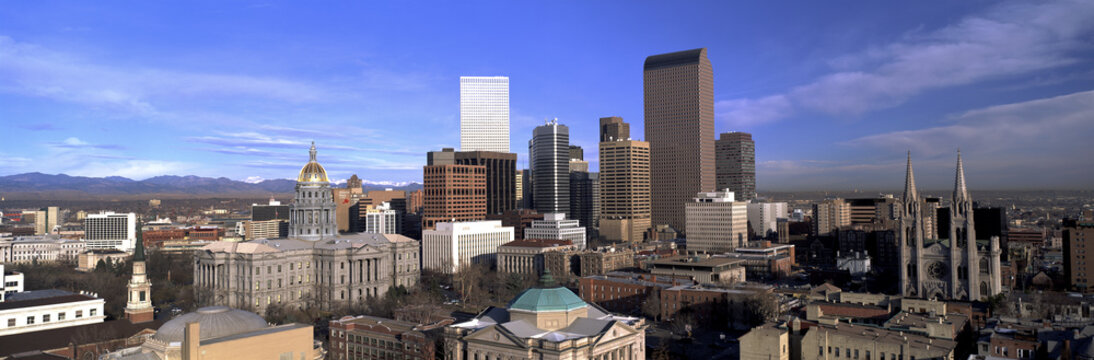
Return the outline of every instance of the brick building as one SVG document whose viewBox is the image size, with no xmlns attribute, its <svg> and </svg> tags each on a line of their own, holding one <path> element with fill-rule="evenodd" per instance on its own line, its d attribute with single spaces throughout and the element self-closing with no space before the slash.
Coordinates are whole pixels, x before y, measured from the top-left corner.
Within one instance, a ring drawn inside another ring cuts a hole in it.
<svg viewBox="0 0 1094 360">
<path fill-rule="evenodd" d="M 426 324 L 369 316 L 346 316 L 339 319 L 330 321 L 330 345 L 329 357 L 335 360 L 369 358 L 388 359 L 429 360 L 443 358 L 442 347 L 438 340 L 442 340 L 443 327 L 452 323 L 453 319 L 449 318 Z"/>
<path fill-rule="evenodd" d="M 433 229 L 437 222 L 465 221 L 484 220 L 486 213 L 486 167 L 479 165 L 426 165 L 424 169 L 424 196 L 422 226 L 423 230 Z"/>
</svg>

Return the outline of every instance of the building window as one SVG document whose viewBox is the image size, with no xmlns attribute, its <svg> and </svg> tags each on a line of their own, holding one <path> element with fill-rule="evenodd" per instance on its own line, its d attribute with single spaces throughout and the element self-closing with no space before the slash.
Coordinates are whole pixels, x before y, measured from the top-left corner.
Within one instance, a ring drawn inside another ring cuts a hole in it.
<svg viewBox="0 0 1094 360">
<path fill-rule="evenodd" d="M 57 314 L 57 319 L 58 321 L 62 321 L 66 319 L 66 314 L 67 313 L 61 312 Z"/>
<path fill-rule="evenodd" d="M 27 319 L 27 325 L 31 325 L 35 323 L 35 319 L 34 316 L 28 316 Z"/>
<path fill-rule="evenodd" d="M 12 318 L 10 318 L 9 320 L 8 318 L 7 325 L 9 327 L 14 327 L 16 324 L 16 319 Z"/>
<path fill-rule="evenodd" d="M 83 316 L 83 311 L 81 310 L 77 310 L 75 313 L 75 318 L 82 318 Z"/>
<path fill-rule="evenodd" d="M 97 314 L 97 309 L 90 309 L 89 312 L 89 316 L 96 316 Z"/>
<path fill-rule="evenodd" d="M 51 315 L 49 314 L 46 314 L 42 315 L 42 321 L 43 323 L 52 321 L 51 320 Z"/>
</svg>

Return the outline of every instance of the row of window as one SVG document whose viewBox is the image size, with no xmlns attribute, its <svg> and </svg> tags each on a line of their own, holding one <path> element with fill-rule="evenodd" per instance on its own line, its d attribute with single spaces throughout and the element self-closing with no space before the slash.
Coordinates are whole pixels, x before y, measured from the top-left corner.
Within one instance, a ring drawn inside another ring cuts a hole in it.
<svg viewBox="0 0 1094 360">
<path fill-rule="evenodd" d="M 40 323 L 47 323 L 54 321 L 53 314 L 44 314 L 40 316 Z M 39 316 L 27 316 L 25 325 L 32 325 L 39 321 Z M 56 321 L 62 321 L 66 320 L 67 312 L 58 312 L 56 315 Z M 17 324 L 17 318 L 9 318 L 7 321 L 7 327 L 15 327 Z M 84 310 L 76 310 L 74 314 L 74 318 L 83 318 Z M 89 316 L 97 316 L 97 309 L 89 309 Z"/>
<path fill-rule="evenodd" d="M 834 358 L 840 358 L 842 353 L 844 358 L 853 359 L 860 359 L 860 353 L 859 349 L 855 349 L 845 348 L 843 353 L 839 347 L 827 346 L 828 353 L 833 355 Z M 904 360 L 904 355 L 900 354 L 890 353 L 888 360 Z M 870 350 L 865 350 L 863 355 L 865 360 L 872 360 Z M 823 357 L 825 354 L 825 346 L 819 346 L 819 355 Z M 886 352 L 880 352 L 879 355 L 878 360 L 886 360 Z M 916 360 L 916 356 L 909 356 L 909 360 Z"/>
</svg>

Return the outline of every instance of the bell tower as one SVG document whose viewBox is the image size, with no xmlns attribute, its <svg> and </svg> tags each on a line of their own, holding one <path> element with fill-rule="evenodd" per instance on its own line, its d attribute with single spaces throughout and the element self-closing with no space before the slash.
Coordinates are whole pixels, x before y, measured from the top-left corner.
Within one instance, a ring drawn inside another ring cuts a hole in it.
<svg viewBox="0 0 1094 360">
<path fill-rule="evenodd" d="M 150 283 L 147 278 L 142 229 L 142 225 L 139 220 L 136 227 L 137 234 L 136 239 L 136 244 L 132 260 L 132 275 L 130 280 L 127 285 L 127 303 L 125 309 L 125 318 L 132 323 L 139 323 L 148 322 L 154 320 L 154 311 L 151 301 Z"/>
</svg>

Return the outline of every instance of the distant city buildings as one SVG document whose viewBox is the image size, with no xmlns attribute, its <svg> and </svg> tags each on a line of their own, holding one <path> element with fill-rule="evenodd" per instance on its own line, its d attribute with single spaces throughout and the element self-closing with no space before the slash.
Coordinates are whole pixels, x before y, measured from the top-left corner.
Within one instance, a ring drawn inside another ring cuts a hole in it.
<svg viewBox="0 0 1094 360">
<path fill-rule="evenodd" d="M 641 242 L 645 231 L 651 227 L 650 162 L 650 152 L 649 143 L 630 139 L 629 125 L 618 117 L 600 118 L 601 140 L 599 145 L 600 171 L 598 180 L 600 201 L 599 226 L 599 233 L 605 240 L 624 242 Z"/>
<path fill-rule="evenodd" d="M 577 250 L 570 240 L 529 239 L 527 240 L 517 240 L 498 246 L 498 263 L 497 268 L 499 273 L 541 276 L 546 268 L 544 254 L 553 251 L 564 251 Z"/>
<path fill-rule="evenodd" d="M 715 190 L 715 149 L 713 73 L 706 48 L 650 56 L 645 60 L 643 72 L 645 135 L 650 147 L 650 166 L 653 224 L 668 224 L 678 231 L 685 228 L 685 204 L 690 202 L 696 193 Z"/>
<path fill-rule="evenodd" d="M 441 341 L 444 326 L 451 324 L 454 319 L 446 317 L 437 321 L 428 321 L 421 323 L 361 315 L 363 316 L 348 316 L 330 321 L 331 337 L 330 358 L 337 359 L 377 358 L 384 359 L 433 360 L 442 349 L 437 348 Z"/>
<path fill-rule="evenodd" d="M 510 127 L 509 78 L 504 76 L 460 76 L 460 151 L 485 151 L 505 153 L 510 153 Z"/>
<path fill-rule="evenodd" d="M 88 249 L 101 250 L 112 249 L 129 252 L 133 251 L 136 234 L 136 213 L 129 213 L 102 212 L 98 214 L 88 214 L 84 221 L 84 238 Z"/>
<path fill-rule="evenodd" d="M 363 217 L 365 218 L 363 232 L 369 233 L 386 234 L 399 234 L 401 224 L 398 220 L 398 212 L 392 208 L 390 203 L 384 202 L 376 206 L 371 206 L 364 211 Z"/>
<path fill-rule="evenodd" d="M 533 137 L 529 143 L 529 153 L 535 209 L 541 213 L 566 213 L 570 212 L 569 158 L 569 130 L 567 126 L 559 124 L 556 119 L 535 128 L 533 132 Z"/>
<path fill-rule="evenodd" d="M 1085 254 L 1085 248 L 1094 249 L 1094 210 L 1085 210 L 1079 219 L 1065 219 L 1063 223 L 1062 235 L 1063 247 L 1064 275 L 1070 288 L 1078 291 L 1087 292 L 1094 291 L 1094 260 L 1087 260 Z"/>
<path fill-rule="evenodd" d="M 736 248 L 746 246 L 748 239 L 748 223 L 747 202 L 737 201 L 733 192 L 726 190 L 722 191 L 698 193 L 685 207 L 686 215 L 687 250 L 691 252 L 718 253 L 731 252 Z"/>
<path fill-rule="evenodd" d="M 751 134 L 742 132 L 721 133 L 719 139 L 715 142 L 716 160 L 716 183 L 717 189 L 728 189 L 734 192 L 740 201 L 748 201 L 756 198 L 755 155 L 755 145 Z"/>
<path fill-rule="evenodd" d="M 85 251 L 87 242 L 73 239 L 67 239 L 54 235 L 44 235 L 42 236 L 17 236 L 7 239 L 0 239 L 0 262 L 13 263 L 25 263 L 61 261 L 76 260 L 77 256 Z"/>
<path fill-rule="evenodd" d="M 837 229 L 851 224 L 850 207 L 848 203 L 842 199 L 837 198 L 835 199 L 827 199 L 813 205 L 813 236 L 829 236 Z"/>
<path fill-rule="evenodd" d="M 465 221 L 461 222 L 439 222 L 435 224 L 435 229 L 423 230 L 422 247 L 422 267 L 449 273 L 457 272 L 463 267 L 475 264 L 484 264 L 489 267 L 495 264 L 497 253 L 499 246 L 513 241 L 513 228 L 502 225 L 501 221 Z"/>
<path fill-rule="evenodd" d="M 778 219 L 784 219 L 788 217 L 787 208 L 787 203 L 783 202 L 766 202 L 764 203 L 749 203 L 747 206 L 748 216 L 748 220 L 757 236 L 764 238 L 773 237 L 778 231 Z"/>
</svg>

